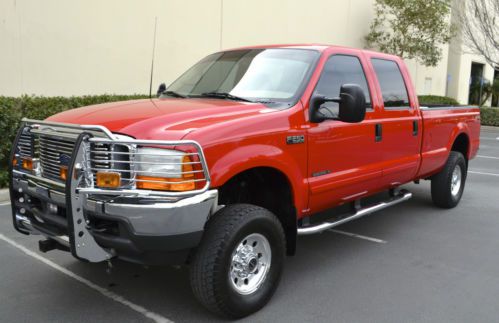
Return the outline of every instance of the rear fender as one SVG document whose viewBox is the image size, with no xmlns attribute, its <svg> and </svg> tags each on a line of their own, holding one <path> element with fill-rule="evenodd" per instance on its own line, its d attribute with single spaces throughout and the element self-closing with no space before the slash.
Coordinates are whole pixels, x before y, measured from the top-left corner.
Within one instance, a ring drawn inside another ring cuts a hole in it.
<svg viewBox="0 0 499 323">
<path fill-rule="evenodd" d="M 470 130 L 468 125 L 464 122 L 459 122 L 456 126 L 452 131 L 447 144 L 447 150 L 449 155 L 452 148 L 452 147 L 458 136 L 464 133 L 468 138 L 469 148 L 468 146 L 467 156 L 464 157 L 468 160 L 469 160 L 471 156 L 472 149 L 471 149 Z"/>
</svg>

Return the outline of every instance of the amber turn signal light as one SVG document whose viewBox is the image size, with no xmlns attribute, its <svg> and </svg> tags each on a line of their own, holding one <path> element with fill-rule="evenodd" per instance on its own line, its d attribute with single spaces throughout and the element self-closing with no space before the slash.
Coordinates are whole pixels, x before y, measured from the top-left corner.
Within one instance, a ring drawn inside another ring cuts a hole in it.
<svg viewBox="0 0 499 323">
<path fill-rule="evenodd" d="M 117 188 L 120 186 L 121 182 L 121 177 L 120 173 L 114 172 L 97 172 L 96 175 L 96 183 L 98 187 L 107 188 Z"/>
<path fill-rule="evenodd" d="M 22 168 L 26 169 L 27 170 L 33 170 L 33 160 L 31 158 L 27 157 L 26 157 L 22 159 Z"/>
<path fill-rule="evenodd" d="M 159 177 L 143 176 L 139 175 L 136 177 L 137 181 L 136 186 L 138 189 L 161 190 L 174 191 L 186 191 L 195 189 L 195 182 L 183 182 L 187 179 L 181 178 L 165 178 Z"/>
<path fill-rule="evenodd" d="M 60 169 L 60 178 L 64 180 L 68 179 L 67 178 L 68 167 L 66 166 L 61 166 Z"/>
<path fill-rule="evenodd" d="M 12 162 L 13 167 L 16 167 L 18 164 L 18 159 L 15 157 L 13 157 Z"/>
</svg>

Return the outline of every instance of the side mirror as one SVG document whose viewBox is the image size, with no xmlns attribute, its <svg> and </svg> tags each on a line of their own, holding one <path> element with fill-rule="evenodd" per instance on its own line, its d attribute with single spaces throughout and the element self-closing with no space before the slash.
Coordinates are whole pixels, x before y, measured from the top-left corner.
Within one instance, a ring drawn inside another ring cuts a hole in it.
<svg viewBox="0 0 499 323">
<path fill-rule="evenodd" d="M 166 85 L 165 83 L 161 83 L 158 88 L 157 93 L 158 98 L 166 89 Z"/>
<path fill-rule="evenodd" d="M 341 86 L 339 98 L 329 98 L 322 96 L 313 96 L 310 102 L 310 120 L 313 122 L 318 123 L 328 119 L 341 120 L 339 121 L 350 123 L 357 123 L 364 120 L 366 111 L 366 99 L 363 91 L 361 87 L 355 84 L 345 84 Z M 337 116 L 330 113 L 325 113 L 321 112 L 321 105 L 327 102 L 335 102 L 339 103 L 338 115 Z"/>
</svg>

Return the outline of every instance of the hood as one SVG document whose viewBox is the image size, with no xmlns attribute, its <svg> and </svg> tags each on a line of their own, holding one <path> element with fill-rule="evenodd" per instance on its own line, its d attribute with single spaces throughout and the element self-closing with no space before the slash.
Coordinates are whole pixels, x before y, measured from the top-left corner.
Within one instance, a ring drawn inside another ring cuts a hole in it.
<svg viewBox="0 0 499 323">
<path fill-rule="evenodd" d="M 275 109 L 270 109 L 259 103 L 251 103 L 217 99 L 194 98 L 190 99 L 162 98 L 109 103 L 90 106 L 69 110 L 47 118 L 47 121 L 93 125 L 101 125 L 107 127 L 110 131 L 124 134 L 140 139 L 162 139 L 177 140 L 182 138 L 190 132 L 218 123 L 257 115 L 263 112 L 271 112 Z"/>
</svg>

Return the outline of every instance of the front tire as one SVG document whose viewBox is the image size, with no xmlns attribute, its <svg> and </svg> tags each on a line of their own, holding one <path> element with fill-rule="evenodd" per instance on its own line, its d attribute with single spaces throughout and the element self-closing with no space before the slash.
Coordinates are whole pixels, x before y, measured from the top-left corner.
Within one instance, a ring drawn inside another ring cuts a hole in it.
<svg viewBox="0 0 499 323">
<path fill-rule="evenodd" d="M 431 188 L 432 200 L 435 205 L 442 208 L 453 208 L 458 204 L 463 194 L 467 172 L 467 166 L 466 161 L 461 152 L 451 151 L 451 152 L 444 168 L 431 179 Z"/>
<path fill-rule="evenodd" d="M 282 226 L 276 216 L 266 209 L 257 206 L 245 204 L 237 204 L 227 206 L 215 214 L 209 221 L 206 227 L 204 235 L 192 262 L 190 269 L 190 276 L 191 286 L 194 294 L 201 304 L 214 313 L 230 318 L 240 318 L 251 314 L 262 308 L 270 299 L 276 289 L 280 279 L 285 255 L 285 237 Z"/>
</svg>

